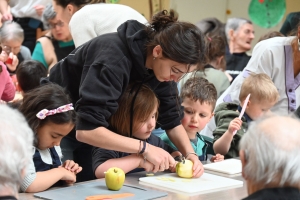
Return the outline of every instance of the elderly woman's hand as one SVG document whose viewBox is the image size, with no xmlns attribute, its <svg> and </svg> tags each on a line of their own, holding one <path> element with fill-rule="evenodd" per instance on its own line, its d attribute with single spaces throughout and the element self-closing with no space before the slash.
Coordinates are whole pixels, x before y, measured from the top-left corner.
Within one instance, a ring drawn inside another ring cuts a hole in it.
<svg viewBox="0 0 300 200">
<path fill-rule="evenodd" d="M 16 69 L 19 62 L 19 61 L 16 55 L 15 55 L 11 52 L 8 57 L 5 61 L 7 66 L 10 71 L 14 72 Z"/>
</svg>

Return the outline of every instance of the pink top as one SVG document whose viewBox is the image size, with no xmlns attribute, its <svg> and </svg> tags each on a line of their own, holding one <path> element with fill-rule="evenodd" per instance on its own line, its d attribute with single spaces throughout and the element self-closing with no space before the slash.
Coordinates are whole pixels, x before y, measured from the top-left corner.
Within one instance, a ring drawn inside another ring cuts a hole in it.
<svg viewBox="0 0 300 200">
<path fill-rule="evenodd" d="M 0 65 L 2 66 L 2 72 L 0 72 L 0 99 L 4 101 L 10 101 L 14 99 L 15 93 L 16 90 L 11 78 L 10 77 L 9 72 L 8 74 L 7 68 L 4 64 L 4 63 L 0 61 Z"/>
</svg>

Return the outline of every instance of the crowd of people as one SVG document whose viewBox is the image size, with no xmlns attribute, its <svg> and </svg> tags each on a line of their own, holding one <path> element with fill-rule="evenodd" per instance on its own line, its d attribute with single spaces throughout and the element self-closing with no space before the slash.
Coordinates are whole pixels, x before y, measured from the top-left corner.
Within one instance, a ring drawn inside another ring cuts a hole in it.
<svg viewBox="0 0 300 200">
<path fill-rule="evenodd" d="M 283 32 L 271 32 L 263 35 L 253 49 L 251 57 L 247 54 L 254 38 L 254 29 L 251 21 L 243 18 L 229 18 L 225 25 L 215 18 L 205 19 L 196 24 L 180 21 L 174 11 L 163 10 L 153 15 L 149 21 L 137 11 L 125 5 L 107 3 L 103 0 L 42 0 L 36 1 L 0 0 L 0 9 L 3 23 L 0 29 L 0 95 L 1 99 L 0 114 L 0 137 L 0 151 L 4 153 L 0 159 L 0 198 L 17 199 L 19 192 L 40 192 L 54 186 L 102 178 L 109 167 L 118 167 L 129 173 L 141 171 L 155 172 L 168 170 L 174 173 L 176 164 L 182 156 L 193 162 L 193 177 L 198 178 L 205 172 L 201 161 L 221 162 L 225 159 L 240 157 L 249 195 L 246 199 L 262 199 L 270 196 L 274 199 L 287 195 L 291 198 L 299 198 L 300 187 L 299 182 L 300 171 L 297 166 L 299 159 L 300 135 L 296 133 L 300 127 L 299 116 L 300 88 L 300 22 L 299 14 L 289 15 L 289 31 L 285 22 Z M 208 145 L 204 136 L 212 139 L 212 155 L 208 155 Z M 37 38 L 37 29 L 46 30 L 45 34 Z M 22 98 L 14 98 L 18 92 Z"/>
</svg>

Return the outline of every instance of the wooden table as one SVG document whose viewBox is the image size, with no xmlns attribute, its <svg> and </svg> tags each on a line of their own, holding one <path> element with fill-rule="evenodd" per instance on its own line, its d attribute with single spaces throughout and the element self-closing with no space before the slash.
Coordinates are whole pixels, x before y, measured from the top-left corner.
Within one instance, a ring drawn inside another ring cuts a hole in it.
<svg viewBox="0 0 300 200">
<path fill-rule="evenodd" d="M 140 173 L 135 173 L 126 175 L 126 178 L 125 183 L 138 186 L 166 192 L 168 193 L 168 196 L 158 199 L 167 200 L 176 199 L 185 200 L 220 200 L 218 199 L 227 200 L 235 200 L 244 198 L 247 196 L 247 192 L 246 183 L 242 177 L 241 176 L 229 177 L 230 178 L 238 180 L 244 181 L 244 183 L 243 187 L 229 189 L 205 194 L 201 194 L 193 196 L 190 196 L 167 191 L 160 189 L 139 184 L 139 183 L 138 179 L 145 176 L 145 172 L 138 172 Z M 33 193 L 20 193 L 19 196 L 19 200 L 36 200 L 40 198 L 37 198 L 33 197 Z M 78 185 L 83 184 L 84 182 L 82 183 L 75 183 Z M 157 173 L 160 174 L 162 173 Z"/>
</svg>

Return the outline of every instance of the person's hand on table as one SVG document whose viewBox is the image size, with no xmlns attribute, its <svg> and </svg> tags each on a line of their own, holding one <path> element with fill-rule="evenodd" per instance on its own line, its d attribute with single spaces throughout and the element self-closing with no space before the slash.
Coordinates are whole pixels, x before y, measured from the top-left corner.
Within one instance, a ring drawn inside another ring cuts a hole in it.
<svg viewBox="0 0 300 200">
<path fill-rule="evenodd" d="M 199 159 L 197 155 L 193 154 L 190 154 L 185 158 L 191 160 L 193 163 L 193 177 L 195 178 L 199 178 L 204 173 L 204 169 L 202 164 Z"/>
<path fill-rule="evenodd" d="M 62 170 L 63 170 L 63 177 L 60 179 L 66 182 L 68 184 L 72 184 L 76 182 L 76 175 L 75 173 L 70 171 L 62 166 L 57 167 Z"/>
<path fill-rule="evenodd" d="M 170 168 L 175 166 L 175 161 L 174 159 L 168 152 L 161 148 L 148 144 L 146 151 L 143 155 L 147 160 L 148 161 L 154 165 L 152 172 L 155 173 L 159 171 L 163 171 Z"/>
<path fill-rule="evenodd" d="M 216 162 L 223 161 L 224 160 L 224 156 L 220 154 L 216 154 L 215 156 L 211 156 L 213 157 L 209 160 L 212 162 Z"/>
<path fill-rule="evenodd" d="M 76 174 L 82 171 L 82 167 L 81 167 L 76 163 L 72 160 L 67 160 L 63 163 L 62 167 L 63 167 L 68 170 L 74 173 L 75 174 Z"/>
</svg>

